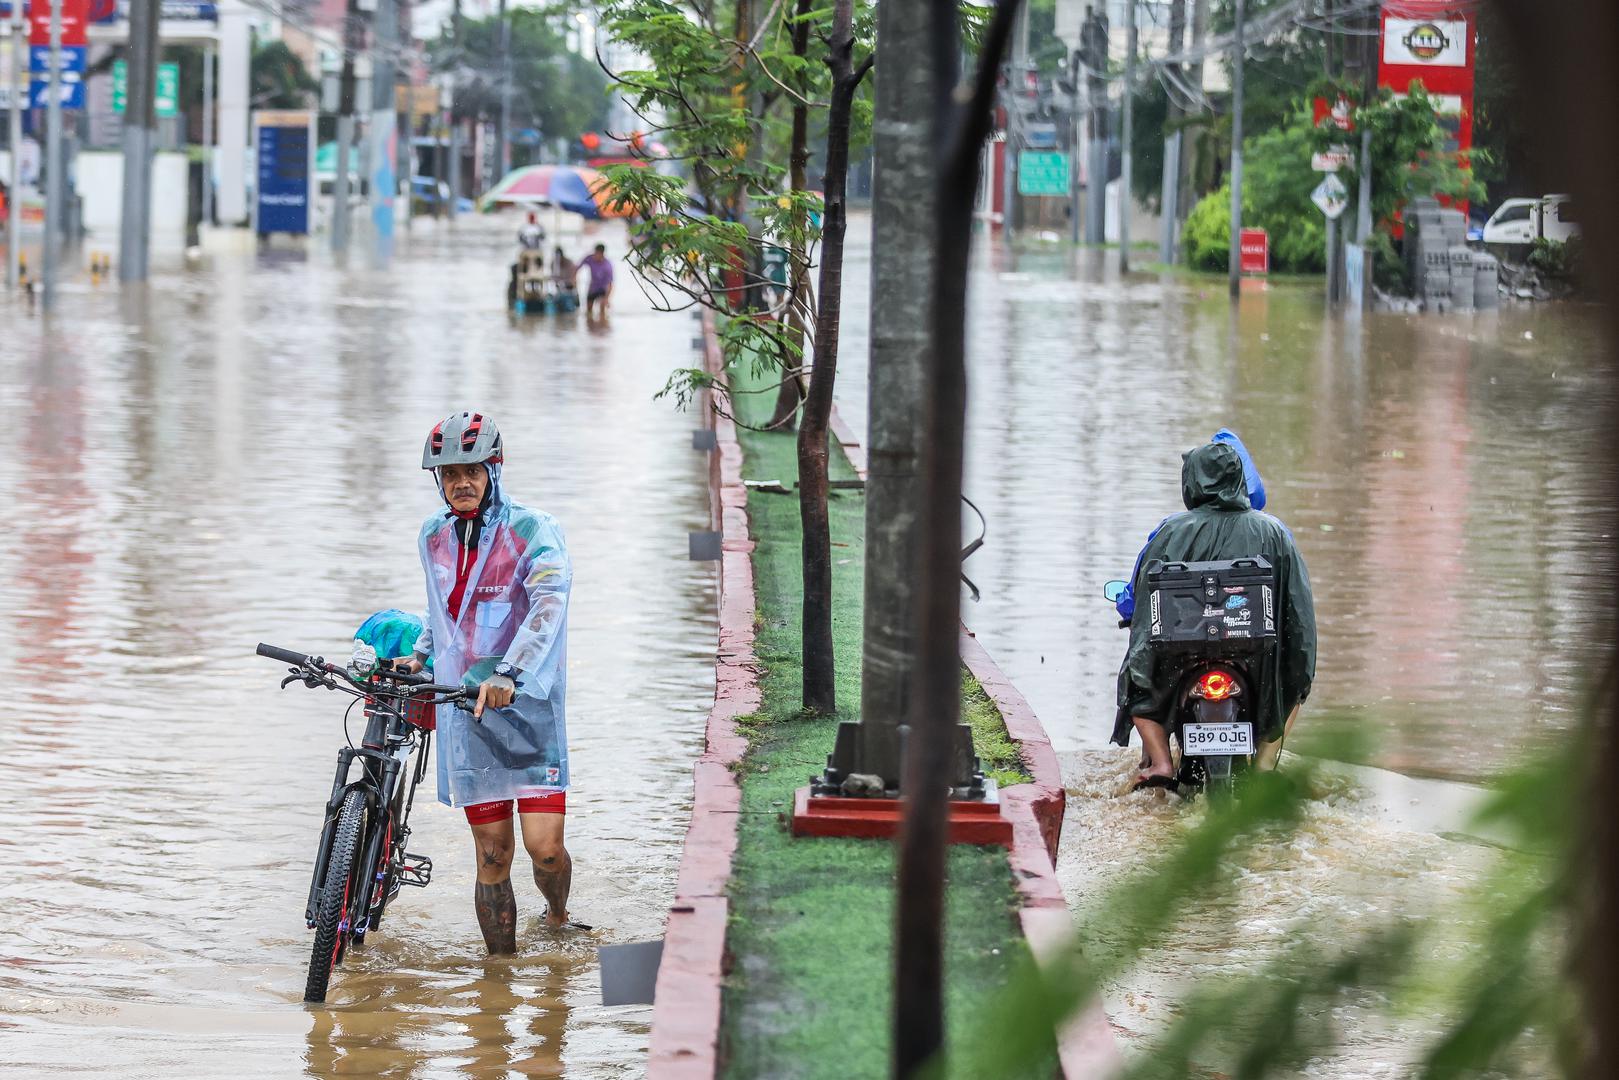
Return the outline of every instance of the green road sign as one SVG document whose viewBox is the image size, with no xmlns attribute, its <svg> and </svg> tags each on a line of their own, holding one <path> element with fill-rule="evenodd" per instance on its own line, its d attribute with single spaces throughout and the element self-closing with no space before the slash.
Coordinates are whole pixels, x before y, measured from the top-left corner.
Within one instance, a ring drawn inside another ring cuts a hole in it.
<svg viewBox="0 0 1619 1080">
<path fill-rule="evenodd" d="M 1033 151 L 1024 150 L 1020 152 L 1018 163 L 1018 193 L 1025 196 L 1068 196 L 1070 179 L 1068 154 L 1061 152 Z"/>
<path fill-rule="evenodd" d="M 157 71 L 155 94 L 155 112 L 158 117 L 171 117 L 178 114 L 179 68 L 177 63 L 159 63 Z M 127 101 L 127 68 L 125 60 L 116 60 L 112 70 L 112 103 L 114 112 L 124 113 Z"/>
</svg>

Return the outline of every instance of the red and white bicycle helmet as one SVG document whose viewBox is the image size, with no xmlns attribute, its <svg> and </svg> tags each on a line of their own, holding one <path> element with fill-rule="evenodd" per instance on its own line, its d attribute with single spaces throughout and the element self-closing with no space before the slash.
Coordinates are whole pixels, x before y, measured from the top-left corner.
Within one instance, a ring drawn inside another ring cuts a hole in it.
<svg viewBox="0 0 1619 1080">
<path fill-rule="evenodd" d="M 464 411 L 451 415 L 434 427 L 428 437 L 424 449 L 422 466 L 423 470 L 432 470 L 446 465 L 484 463 L 497 464 L 503 461 L 502 437 L 493 418 L 483 414 Z"/>
</svg>

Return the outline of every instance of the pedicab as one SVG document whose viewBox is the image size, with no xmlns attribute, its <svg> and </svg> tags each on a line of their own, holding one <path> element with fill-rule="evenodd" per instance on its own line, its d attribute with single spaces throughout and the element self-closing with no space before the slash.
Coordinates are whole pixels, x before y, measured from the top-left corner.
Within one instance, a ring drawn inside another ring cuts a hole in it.
<svg viewBox="0 0 1619 1080">
<path fill-rule="evenodd" d="M 604 178 L 594 169 L 562 165 L 534 165 L 513 170 L 480 199 L 480 208 L 487 213 L 497 208 L 549 206 L 558 214 L 565 211 L 589 220 L 625 216 L 628 210 L 613 204 Z M 579 300 L 572 281 L 566 275 L 553 272 L 543 251 L 523 249 L 513 264 L 507 287 L 507 306 L 517 314 L 551 314 L 576 310 Z"/>
</svg>

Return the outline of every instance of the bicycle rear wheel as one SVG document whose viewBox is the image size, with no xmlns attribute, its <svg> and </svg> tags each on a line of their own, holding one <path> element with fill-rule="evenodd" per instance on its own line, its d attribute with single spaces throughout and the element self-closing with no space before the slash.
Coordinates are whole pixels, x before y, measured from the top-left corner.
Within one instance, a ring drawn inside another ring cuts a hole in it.
<svg viewBox="0 0 1619 1080">
<path fill-rule="evenodd" d="M 344 798 L 326 868 L 316 919 L 316 934 L 309 966 L 304 1001 L 316 1003 L 325 1001 L 332 968 L 338 963 L 353 919 L 352 912 L 357 911 L 362 903 L 358 862 L 365 831 L 366 801 L 362 791 L 350 790 Z"/>
</svg>

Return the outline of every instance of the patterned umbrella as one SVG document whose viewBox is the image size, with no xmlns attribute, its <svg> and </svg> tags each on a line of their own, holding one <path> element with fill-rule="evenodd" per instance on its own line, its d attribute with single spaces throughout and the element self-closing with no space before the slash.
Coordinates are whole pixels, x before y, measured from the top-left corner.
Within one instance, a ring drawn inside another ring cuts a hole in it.
<svg viewBox="0 0 1619 1080">
<path fill-rule="evenodd" d="M 589 219 L 626 216 L 629 211 L 610 206 L 611 191 L 605 177 L 593 169 L 566 165 L 537 165 L 518 168 L 508 174 L 479 200 L 480 209 L 486 211 L 497 206 L 526 205 L 551 205 Z"/>
</svg>

